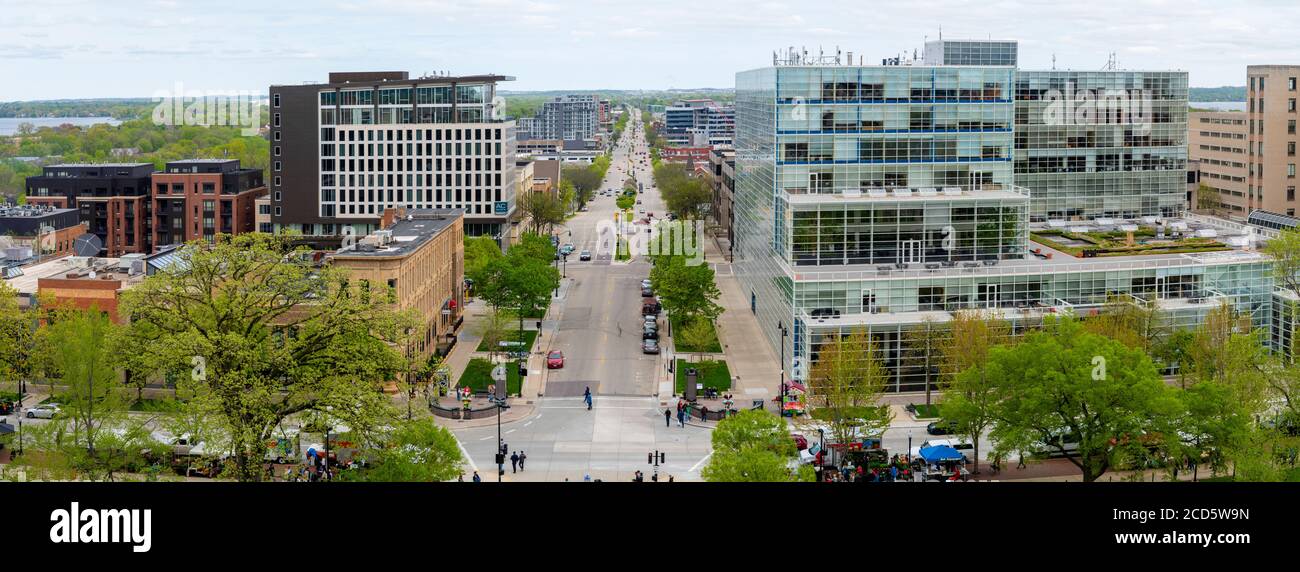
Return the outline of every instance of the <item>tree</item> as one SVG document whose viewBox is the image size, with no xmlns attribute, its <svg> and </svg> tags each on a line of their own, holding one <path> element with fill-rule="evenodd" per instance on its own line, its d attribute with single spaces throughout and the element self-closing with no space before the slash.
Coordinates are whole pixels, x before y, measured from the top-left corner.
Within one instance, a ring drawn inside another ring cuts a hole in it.
<svg viewBox="0 0 1300 572">
<path fill-rule="evenodd" d="M 1259 332 L 1251 331 L 1248 320 L 1238 315 L 1226 302 L 1207 313 L 1204 321 L 1194 332 L 1188 352 L 1192 366 L 1191 378 L 1197 383 L 1204 381 L 1215 381 L 1232 390 L 1235 398 L 1253 415 L 1260 413 L 1267 407 L 1269 383 L 1260 366 L 1268 361 L 1266 349 L 1259 340 Z"/>
<path fill-rule="evenodd" d="M 1227 470 L 1230 455 L 1248 441 L 1251 424 L 1250 413 L 1235 399 L 1232 389 L 1213 381 L 1205 381 L 1179 392 L 1183 407 L 1177 425 L 1179 438 L 1172 441 L 1173 467 L 1180 466 L 1186 458 L 1195 460 L 1193 480 L 1197 480 L 1197 472 L 1202 464 L 1208 464 L 1215 473 Z"/>
<path fill-rule="evenodd" d="M 673 332 L 675 341 L 679 343 L 679 349 L 683 347 L 692 349 L 692 354 L 702 351 L 716 340 L 716 336 L 713 325 L 706 319 L 697 319 L 684 323 Z"/>
<path fill-rule="evenodd" d="M 1273 258 L 1272 274 L 1275 284 L 1285 288 L 1295 294 L 1300 296 L 1300 230 L 1292 229 L 1280 230 L 1278 237 L 1268 241 L 1263 250 L 1267 254 Z"/>
<path fill-rule="evenodd" d="M 550 193 L 528 191 L 518 197 L 517 204 L 520 210 L 529 220 L 529 229 L 534 233 L 549 232 L 555 225 L 563 223 L 567 212 L 567 206 L 558 195 Z"/>
<path fill-rule="evenodd" d="M 192 370 L 183 387 L 195 395 L 189 404 L 222 421 L 222 431 L 227 435 L 236 478 L 243 481 L 260 480 L 264 444 L 275 428 L 288 416 L 332 408 L 333 415 L 355 429 L 372 425 L 388 413 L 389 401 L 381 392 L 380 383 L 402 369 L 402 359 L 394 346 L 402 331 L 403 321 L 390 306 L 388 296 L 372 295 L 366 282 L 350 283 L 347 270 L 330 265 L 317 267 L 307 258 L 289 250 L 287 238 L 251 232 L 208 244 L 197 240 L 179 252 L 179 263 L 148 278 L 122 295 L 121 314 L 133 317 L 130 326 L 145 344 L 139 351 L 154 352 L 170 364 L 191 364 Z"/>
<path fill-rule="evenodd" d="M 566 165 L 561 168 L 561 181 L 572 184 L 577 199 L 581 204 L 589 200 L 595 191 L 599 189 L 603 181 L 604 172 L 594 165 L 590 166 Z M 609 166 L 606 159 L 605 167 Z"/>
<path fill-rule="evenodd" d="M 439 482 L 454 479 L 460 474 L 464 460 L 455 437 L 446 429 L 437 425 L 431 418 L 402 422 L 393 431 L 365 451 L 370 460 L 367 467 L 354 471 L 345 471 L 339 474 L 345 480 L 373 482 Z"/>
<path fill-rule="evenodd" d="M 0 282 L 0 381 L 18 380 L 29 375 L 33 346 L 35 342 L 35 324 L 38 319 L 38 312 L 20 308 L 17 293 L 7 282 Z"/>
<path fill-rule="evenodd" d="M 905 332 L 904 345 L 906 355 L 913 366 L 922 367 L 925 386 L 925 403 L 928 407 L 932 402 L 932 388 L 936 371 L 940 369 L 940 350 L 947 335 L 947 327 L 937 323 L 927 315 L 920 325 Z"/>
<path fill-rule="evenodd" d="M 990 351 L 1000 344 L 1011 343 L 1010 325 L 992 313 L 985 313 L 975 309 L 955 312 L 949 326 L 950 335 L 945 341 L 942 352 L 948 369 L 945 373 L 947 384 L 943 409 L 945 420 L 954 423 L 960 433 L 970 439 L 973 447 L 973 472 L 979 472 L 980 445 L 983 434 L 995 421 L 998 404 L 999 389 L 989 374 L 988 368 Z"/>
<path fill-rule="evenodd" d="M 711 436 L 713 451 L 709 462 L 701 472 L 702 477 L 708 482 L 791 482 L 812 480 L 812 469 L 806 465 L 799 465 L 797 469 L 791 466 L 797 463 L 798 453 L 785 421 L 764 410 L 747 410 L 721 420 Z"/>
<path fill-rule="evenodd" d="M 120 474 L 147 465 L 146 454 L 157 452 L 158 445 L 154 443 L 143 420 L 129 418 L 126 413 L 128 404 L 115 367 L 117 357 L 111 340 L 120 330 L 107 316 L 93 308 L 86 310 L 67 308 L 48 313 L 51 323 L 40 331 L 38 351 L 49 356 L 52 368 L 60 373 L 63 390 L 57 397 L 65 415 L 55 418 L 30 436 L 31 448 L 41 452 L 30 457 L 29 467 L 46 478 L 74 478 L 94 480 L 116 480 Z"/>
<path fill-rule="evenodd" d="M 475 329 L 481 340 L 489 349 L 490 358 L 495 362 L 496 354 L 500 349 L 500 342 L 505 341 L 507 329 L 514 319 L 513 312 L 507 309 L 493 307 L 486 315 L 484 319 L 476 324 Z"/>
<path fill-rule="evenodd" d="M 491 237 L 485 236 L 465 237 L 465 251 L 464 255 L 465 265 L 465 276 L 476 282 L 480 281 L 483 270 L 489 263 L 496 259 L 504 256 L 500 246 Z"/>
<path fill-rule="evenodd" d="M 1212 215 L 1223 207 L 1223 203 L 1221 194 L 1219 190 L 1203 183 L 1198 186 L 1196 193 L 1197 207 L 1198 210 L 1209 211 Z"/>
<path fill-rule="evenodd" d="M 1139 449 L 1152 445 L 1152 440 L 1174 435 L 1172 423 L 1181 408 L 1176 396 L 1165 386 L 1148 355 L 1106 337 L 1087 332 L 1075 318 L 1048 319 L 1043 330 L 1029 333 L 1014 347 L 996 347 L 989 354 L 987 381 L 996 387 L 996 419 L 991 435 L 999 452 L 1051 450 L 1067 454 L 1066 443 L 1077 443 L 1077 455 L 1067 458 L 1081 470 L 1084 482 L 1096 481 L 1122 454 L 1140 454 Z"/>
<path fill-rule="evenodd" d="M 1084 322 L 1085 330 L 1113 338 L 1129 347 L 1136 348 L 1152 353 L 1160 340 L 1168 333 L 1167 321 L 1159 309 L 1154 295 L 1149 301 L 1130 297 L 1111 296 L 1098 315 Z"/>
<path fill-rule="evenodd" d="M 701 319 L 714 320 L 724 309 L 716 302 L 720 297 L 720 290 L 716 287 L 714 271 L 708 264 L 688 265 L 685 257 L 677 255 L 656 256 L 650 277 L 656 293 L 671 317 L 686 321 Z"/>
<path fill-rule="evenodd" d="M 812 395 L 821 399 L 820 409 L 826 413 L 814 412 L 813 418 L 828 422 L 836 443 L 848 443 L 879 435 L 888 427 L 892 417 L 889 407 L 878 402 L 890 377 L 888 372 L 877 356 L 869 333 L 864 329 L 857 329 L 848 335 L 830 334 L 831 339 L 821 344 L 818 359 L 813 365 L 808 378 Z"/>
<path fill-rule="evenodd" d="M 431 381 L 431 374 L 441 362 L 441 359 L 431 357 L 425 342 L 428 329 L 418 312 L 412 309 L 402 312 L 398 319 L 401 332 L 398 338 L 397 348 L 401 353 L 402 365 L 399 382 L 407 397 L 407 421 L 413 418 L 412 404 L 421 390 Z"/>
</svg>

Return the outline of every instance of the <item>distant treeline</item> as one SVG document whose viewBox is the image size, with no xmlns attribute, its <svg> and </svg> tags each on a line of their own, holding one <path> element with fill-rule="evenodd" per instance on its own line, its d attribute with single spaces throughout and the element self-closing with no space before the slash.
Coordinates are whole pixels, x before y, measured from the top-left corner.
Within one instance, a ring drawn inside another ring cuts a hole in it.
<svg viewBox="0 0 1300 572">
<path fill-rule="evenodd" d="M 97 99 L 0 102 L 0 117 L 7 118 L 72 117 L 111 117 L 121 120 L 127 120 L 147 116 L 157 104 L 150 98 L 130 98 L 128 99 Z"/>
<path fill-rule="evenodd" d="M 1194 102 L 1225 102 L 1246 101 L 1246 86 L 1222 86 L 1220 87 L 1195 87 L 1189 88 L 1189 101 Z"/>
</svg>

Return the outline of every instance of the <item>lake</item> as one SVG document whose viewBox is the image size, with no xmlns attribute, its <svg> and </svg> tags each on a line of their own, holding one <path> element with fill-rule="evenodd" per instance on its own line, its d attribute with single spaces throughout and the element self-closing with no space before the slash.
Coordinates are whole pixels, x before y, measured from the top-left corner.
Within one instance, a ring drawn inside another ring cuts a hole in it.
<svg viewBox="0 0 1300 572">
<path fill-rule="evenodd" d="M 1189 102 L 1189 106 L 1198 109 L 1207 109 L 1217 111 L 1246 111 L 1247 102 L 1243 101 L 1235 102 Z"/>
<path fill-rule="evenodd" d="M 0 117 L 0 136 L 6 136 L 15 134 L 22 123 L 30 123 L 37 127 L 55 127 L 65 124 L 70 124 L 83 127 L 98 124 L 119 125 L 120 121 L 111 117 L 75 117 L 35 118 L 6 118 Z"/>
</svg>

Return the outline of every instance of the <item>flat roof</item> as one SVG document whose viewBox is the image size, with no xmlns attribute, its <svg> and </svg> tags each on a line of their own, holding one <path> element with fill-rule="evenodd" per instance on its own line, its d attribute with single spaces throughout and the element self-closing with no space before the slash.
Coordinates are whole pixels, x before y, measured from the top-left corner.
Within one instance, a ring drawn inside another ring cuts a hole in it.
<svg viewBox="0 0 1300 572">
<path fill-rule="evenodd" d="M 87 266 L 83 257 L 65 256 L 36 264 L 22 267 L 23 275 L 5 281 L 21 294 L 30 296 L 37 293 L 39 280 L 53 278 L 66 278 L 67 273 L 75 271 L 84 272 L 94 269 L 97 273 L 97 281 L 107 274 L 123 282 L 123 286 L 136 284 L 146 278 L 144 273 L 132 275 L 119 269 L 121 258 L 91 258 L 91 266 Z M 82 276 L 80 280 L 92 280 L 87 276 Z"/>
<path fill-rule="evenodd" d="M 336 251 L 332 256 L 338 258 L 400 257 L 409 255 L 463 217 L 463 209 L 444 208 L 440 209 L 412 209 L 407 211 L 408 217 L 397 221 L 387 229 L 378 232 L 391 232 L 392 240 L 387 246 L 367 243 L 376 233 L 371 234 L 359 241 L 356 246 Z"/>
</svg>

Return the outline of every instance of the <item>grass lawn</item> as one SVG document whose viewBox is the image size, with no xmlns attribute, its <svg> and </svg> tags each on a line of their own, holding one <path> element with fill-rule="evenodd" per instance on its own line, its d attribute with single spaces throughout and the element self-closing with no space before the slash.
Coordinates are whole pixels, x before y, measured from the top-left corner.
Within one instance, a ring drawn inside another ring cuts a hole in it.
<svg viewBox="0 0 1300 572">
<path fill-rule="evenodd" d="M 519 337 L 520 332 L 516 329 L 508 329 L 503 337 L 503 341 L 512 342 L 517 341 L 523 341 L 530 352 L 538 333 L 536 330 L 525 330 L 522 332 L 523 336 L 522 340 Z M 477 351 L 484 352 L 491 351 L 493 348 L 489 348 L 486 340 L 480 342 Z M 499 351 L 512 348 L 498 348 L 497 351 Z"/>
<path fill-rule="evenodd" d="M 629 260 L 631 257 L 627 241 L 625 239 L 619 238 L 614 259 L 620 261 Z"/>
<path fill-rule="evenodd" d="M 472 358 L 458 382 L 458 386 L 468 386 L 475 392 L 487 390 L 488 386 L 496 383 L 492 380 L 491 373 L 494 366 L 488 360 L 481 358 Z M 519 395 L 521 391 L 522 381 L 518 371 L 519 361 L 505 362 L 507 373 L 507 394 L 512 395 Z"/>
<path fill-rule="evenodd" d="M 716 329 L 711 321 L 709 331 L 710 335 L 706 343 L 698 346 L 693 346 L 686 344 L 680 334 L 681 330 L 678 323 L 674 320 L 672 324 L 673 341 L 676 351 L 684 353 L 722 353 L 722 348 L 717 336 Z M 689 324 L 689 322 L 682 322 L 682 324 Z"/>
<path fill-rule="evenodd" d="M 145 398 L 133 402 L 129 408 L 130 411 L 137 412 L 152 412 L 167 413 L 179 411 L 182 403 L 171 399 L 153 399 Z"/>
<path fill-rule="evenodd" d="M 1227 246 L 1213 239 L 1194 237 L 1188 237 L 1167 243 L 1136 244 L 1132 246 L 1127 246 L 1125 233 L 1118 232 L 1074 233 L 1053 229 L 1031 233 L 1031 240 L 1075 257 L 1080 257 L 1085 249 L 1097 250 L 1098 256 L 1105 257 L 1156 254 L 1191 253 L 1228 250 Z M 1061 237 L 1089 243 L 1085 246 L 1068 245 L 1057 241 Z M 1149 238 L 1154 236 L 1154 232 L 1144 228 L 1135 232 L 1135 237 Z"/>
<path fill-rule="evenodd" d="M 936 419 L 940 417 L 940 406 L 936 404 L 927 405 L 923 404 L 913 404 L 916 410 L 916 417 L 919 419 Z"/>
<path fill-rule="evenodd" d="M 719 391 L 725 391 L 731 389 L 731 378 L 729 370 L 725 361 L 717 360 L 708 360 L 697 362 L 688 362 L 684 359 L 677 359 L 675 367 L 675 391 L 679 394 L 684 392 L 686 381 L 686 370 L 693 367 L 699 370 L 699 374 L 697 378 L 697 383 L 703 383 L 705 388 L 713 388 Z"/>
</svg>

